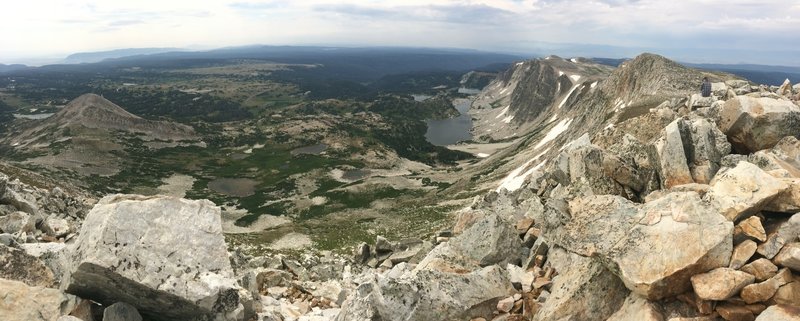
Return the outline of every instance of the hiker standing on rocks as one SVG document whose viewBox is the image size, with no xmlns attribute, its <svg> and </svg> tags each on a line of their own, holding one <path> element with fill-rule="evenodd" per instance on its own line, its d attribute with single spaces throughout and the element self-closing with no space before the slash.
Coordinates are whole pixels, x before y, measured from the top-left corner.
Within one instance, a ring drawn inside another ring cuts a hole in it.
<svg viewBox="0 0 800 321">
<path fill-rule="evenodd" d="M 712 86 L 707 77 L 704 77 L 703 80 L 701 87 L 701 91 L 702 97 L 710 97 L 711 95 Z"/>
</svg>

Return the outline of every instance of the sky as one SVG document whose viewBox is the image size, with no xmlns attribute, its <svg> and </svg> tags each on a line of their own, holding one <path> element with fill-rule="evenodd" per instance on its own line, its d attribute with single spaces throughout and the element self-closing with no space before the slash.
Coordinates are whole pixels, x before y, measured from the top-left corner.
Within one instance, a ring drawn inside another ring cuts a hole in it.
<svg viewBox="0 0 800 321">
<path fill-rule="evenodd" d="M 253 44 L 286 45 L 450 47 L 536 55 L 558 54 L 567 56 L 630 57 L 644 51 L 659 53 L 674 59 L 688 62 L 751 63 L 800 66 L 800 0 L 451 0 L 203 0 L 7 0 L 0 4 L 0 63 L 39 63 L 61 59 L 71 53 L 125 48 L 166 47 L 201 49 Z"/>
</svg>

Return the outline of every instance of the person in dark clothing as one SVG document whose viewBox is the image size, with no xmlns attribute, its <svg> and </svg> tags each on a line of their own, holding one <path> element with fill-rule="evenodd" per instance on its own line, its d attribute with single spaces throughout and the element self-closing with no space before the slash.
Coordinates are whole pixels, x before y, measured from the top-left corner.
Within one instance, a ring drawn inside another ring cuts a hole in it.
<svg viewBox="0 0 800 321">
<path fill-rule="evenodd" d="M 701 91 L 702 97 L 710 97 L 711 95 L 712 87 L 707 77 L 704 77 L 703 80 L 701 87 Z"/>
</svg>

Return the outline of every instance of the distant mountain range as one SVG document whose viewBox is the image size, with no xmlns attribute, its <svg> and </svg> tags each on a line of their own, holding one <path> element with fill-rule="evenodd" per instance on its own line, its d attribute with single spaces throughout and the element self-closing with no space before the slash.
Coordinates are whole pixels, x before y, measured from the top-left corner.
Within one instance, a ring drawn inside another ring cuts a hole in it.
<svg viewBox="0 0 800 321">
<path fill-rule="evenodd" d="M 317 64 L 326 65 L 331 74 L 355 81 L 371 81 L 386 75 L 414 72 L 424 70 L 467 70 L 484 67 L 493 64 L 523 60 L 535 57 L 516 54 L 503 54 L 464 49 L 419 48 L 407 47 L 358 47 L 284 46 L 253 45 L 251 46 L 228 47 L 203 51 L 191 51 L 179 48 L 132 48 L 71 54 L 62 61 L 63 64 L 89 64 L 96 63 L 122 67 L 127 66 L 160 67 L 193 64 L 203 61 L 210 63 L 221 60 L 240 59 L 256 59 L 295 64 Z M 800 67 L 770 65 L 738 64 L 681 63 L 689 67 L 727 72 L 744 77 L 756 83 L 779 85 L 787 78 L 794 83 L 800 82 Z M 629 58 L 592 58 L 595 62 L 606 65 L 617 66 Z M 0 73 L 9 72 L 32 67 L 19 64 L 7 65 L 0 64 Z M 53 65 L 46 65 L 41 68 L 49 69 Z M 70 68 L 65 65 L 57 68 Z"/>
<path fill-rule="evenodd" d="M 4 72 L 17 70 L 27 68 L 28 66 L 21 64 L 12 64 L 10 65 L 0 64 L 0 73 Z"/>
<path fill-rule="evenodd" d="M 76 53 L 68 56 L 63 60 L 63 63 L 70 64 L 99 62 L 108 59 L 145 55 L 177 51 L 182 51 L 185 49 L 175 48 L 127 48 L 125 49 L 121 49 L 105 51 Z"/>
</svg>

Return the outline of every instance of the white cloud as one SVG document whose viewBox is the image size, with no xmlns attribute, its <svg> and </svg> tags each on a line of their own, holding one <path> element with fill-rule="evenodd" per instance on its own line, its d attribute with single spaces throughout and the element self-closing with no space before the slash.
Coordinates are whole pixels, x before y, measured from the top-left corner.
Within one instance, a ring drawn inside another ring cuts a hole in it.
<svg viewBox="0 0 800 321">
<path fill-rule="evenodd" d="M 775 42 L 781 50 L 800 51 L 795 32 L 800 29 L 800 6 L 795 1 L 775 0 L 705 0 L 685 1 L 663 0 L 348 0 L 212 0 L 199 2 L 192 0 L 94 0 L 24 0 L 0 4 L 0 31 L 4 40 L 0 50 L 0 62 L 13 56 L 57 54 L 128 47 L 181 47 L 194 45 L 217 46 L 252 44 L 302 44 L 389 45 L 462 47 L 494 50 L 547 51 L 546 43 L 584 43 L 641 48 L 697 47 L 747 49 L 757 50 Z"/>
</svg>

